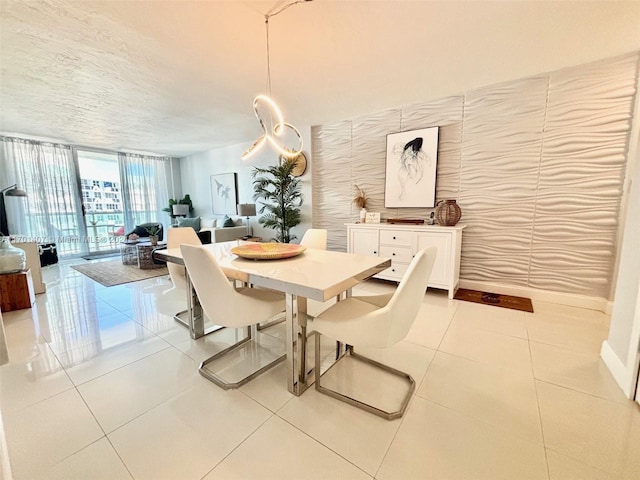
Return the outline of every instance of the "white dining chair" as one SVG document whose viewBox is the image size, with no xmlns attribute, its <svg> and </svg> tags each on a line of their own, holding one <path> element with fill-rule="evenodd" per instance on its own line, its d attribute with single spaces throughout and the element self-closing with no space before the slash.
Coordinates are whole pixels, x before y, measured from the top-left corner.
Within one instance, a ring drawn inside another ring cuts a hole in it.
<svg viewBox="0 0 640 480">
<path fill-rule="evenodd" d="M 299 244 L 305 246 L 308 248 L 312 248 L 317 249 L 326 250 L 327 246 L 327 229 L 308 229 L 303 236 Z"/>
<path fill-rule="evenodd" d="M 314 318 L 311 326 L 316 333 L 315 344 L 315 382 L 316 390 L 323 393 L 389 420 L 401 417 L 405 411 L 415 387 L 415 381 L 410 375 L 356 353 L 355 347 L 389 348 L 406 337 L 421 307 L 437 252 L 437 247 L 427 247 L 416 254 L 394 293 L 385 295 L 363 296 L 353 296 L 338 302 Z M 320 344 L 320 335 L 324 335 L 346 344 L 346 352 L 329 370 L 347 356 L 386 371 L 407 381 L 408 389 L 398 410 L 390 412 L 325 387 L 321 386 L 321 375 Z"/>
<path fill-rule="evenodd" d="M 170 249 L 179 248 L 181 244 L 194 245 L 201 245 L 201 241 L 192 227 L 173 227 L 168 230 L 167 243 L 167 248 Z M 173 286 L 168 292 L 173 289 L 185 291 L 186 293 L 187 285 L 185 267 L 181 265 L 168 261 L 167 266 Z"/>
<path fill-rule="evenodd" d="M 203 361 L 199 368 L 200 374 L 225 389 L 238 387 L 285 359 L 286 351 L 284 340 L 266 335 L 260 336 L 255 327 L 261 319 L 267 319 L 282 311 L 285 307 L 284 295 L 269 290 L 246 287 L 235 288 L 229 281 L 220 267 L 212 252 L 203 247 L 183 244 L 180 248 L 188 274 L 206 316 L 218 325 L 234 328 L 247 328 L 244 338 Z M 243 348 L 243 353 L 233 354 Z"/>
<path fill-rule="evenodd" d="M 171 314 L 176 322 L 188 327 L 189 323 L 187 319 L 188 312 L 185 308 L 187 300 L 187 284 L 185 266 L 171 262 L 167 262 L 167 267 L 172 284 L 171 287 L 163 292 L 163 308 L 167 313 L 171 309 L 171 305 L 174 304 L 174 310 Z M 202 244 L 194 229 L 190 227 L 173 227 L 168 230 L 167 239 L 167 249 L 179 248 L 181 244 L 198 245 Z"/>
</svg>

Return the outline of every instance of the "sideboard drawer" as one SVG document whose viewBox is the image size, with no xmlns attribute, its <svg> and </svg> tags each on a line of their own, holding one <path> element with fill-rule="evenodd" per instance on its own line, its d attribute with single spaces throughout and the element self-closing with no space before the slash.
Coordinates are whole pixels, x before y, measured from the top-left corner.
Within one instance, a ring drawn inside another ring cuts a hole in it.
<svg viewBox="0 0 640 480">
<path fill-rule="evenodd" d="M 380 257 L 390 257 L 394 261 L 401 262 L 410 263 L 413 257 L 413 250 L 411 247 L 380 245 Z"/>
<path fill-rule="evenodd" d="M 380 230 L 380 244 L 393 245 L 412 246 L 414 234 L 410 231 L 394 230 Z"/>
<path fill-rule="evenodd" d="M 409 263 L 403 263 L 392 260 L 392 264 L 389 268 L 384 271 L 385 278 L 393 280 L 400 281 L 409 267 Z"/>
</svg>

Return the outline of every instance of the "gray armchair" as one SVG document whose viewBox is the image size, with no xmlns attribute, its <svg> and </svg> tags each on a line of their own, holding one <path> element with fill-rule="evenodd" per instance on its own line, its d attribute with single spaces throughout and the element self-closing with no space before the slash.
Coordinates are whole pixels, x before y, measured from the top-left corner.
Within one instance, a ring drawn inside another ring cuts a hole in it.
<svg viewBox="0 0 640 480">
<path fill-rule="evenodd" d="M 149 237 L 150 235 L 146 228 L 155 227 L 159 227 L 158 234 L 158 240 L 161 241 L 163 240 L 163 225 L 160 223 L 151 222 L 147 223 L 136 225 L 134 229 L 130 232 L 126 234 L 126 238 L 130 235 L 135 233 L 139 238 L 145 237 Z"/>
</svg>

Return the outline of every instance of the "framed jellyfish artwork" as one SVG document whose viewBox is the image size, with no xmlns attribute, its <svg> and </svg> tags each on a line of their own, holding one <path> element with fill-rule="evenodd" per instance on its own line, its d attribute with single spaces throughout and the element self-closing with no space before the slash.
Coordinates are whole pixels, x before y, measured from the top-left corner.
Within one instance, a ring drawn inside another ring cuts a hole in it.
<svg viewBox="0 0 640 480">
<path fill-rule="evenodd" d="M 426 207 L 435 207 L 436 178 L 439 126 L 421 129 L 391 134 L 387 135 L 385 193 L 385 207 L 389 208 Z"/>
</svg>

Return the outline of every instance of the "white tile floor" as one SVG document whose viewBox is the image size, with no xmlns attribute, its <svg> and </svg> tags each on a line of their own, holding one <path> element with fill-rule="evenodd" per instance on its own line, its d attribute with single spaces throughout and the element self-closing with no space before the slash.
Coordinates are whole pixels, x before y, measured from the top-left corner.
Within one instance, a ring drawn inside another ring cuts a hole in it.
<svg viewBox="0 0 640 480">
<path fill-rule="evenodd" d="M 597 312 L 534 302 L 535 314 L 448 300 L 443 292 L 429 292 L 408 338 L 387 352 L 364 352 L 412 374 L 419 385 L 404 418 L 389 422 L 310 390 L 297 398 L 287 392 L 284 363 L 239 389 L 225 392 L 196 373 L 198 362 L 225 346 L 234 332 L 223 331 L 197 341 L 190 340 L 187 329 L 173 321 L 170 314 L 179 310 L 184 299 L 161 294 L 170 284 L 166 277 L 108 288 L 103 287 L 62 264 L 45 268 L 48 293 L 38 296 L 34 309 L 3 313 L 11 363 L 0 368 L 0 478 L 31 479 L 368 479 L 394 480 L 429 479 L 522 479 L 579 480 L 600 479 L 638 480 L 640 476 L 640 406 L 625 399 L 597 355 L 607 334 L 609 317 Z M 335 373 L 350 376 L 381 401 L 388 400 L 370 371 L 347 363 Z M 389 284 L 370 281 L 359 288 L 359 295 L 392 289 Z"/>
</svg>

